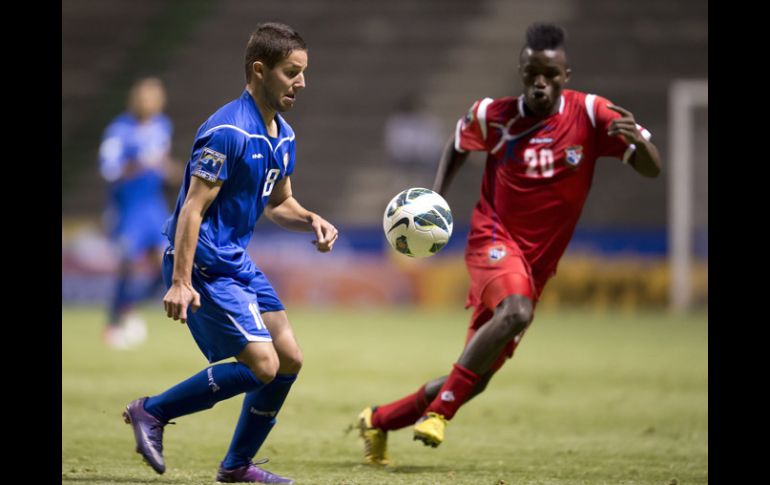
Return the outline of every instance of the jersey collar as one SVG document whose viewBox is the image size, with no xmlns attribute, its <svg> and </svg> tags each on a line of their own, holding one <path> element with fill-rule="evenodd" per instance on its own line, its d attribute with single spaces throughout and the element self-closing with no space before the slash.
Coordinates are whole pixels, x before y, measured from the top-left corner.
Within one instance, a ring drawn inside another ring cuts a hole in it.
<svg viewBox="0 0 770 485">
<path fill-rule="evenodd" d="M 523 94 L 518 97 L 518 110 L 519 114 L 522 118 L 527 117 L 524 107 L 524 96 Z M 560 97 L 560 106 L 557 114 L 562 114 L 565 106 L 565 99 L 563 93 Z"/>
<path fill-rule="evenodd" d="M 241 98 L 248 105 L 253 117 L 257 120 L 257 123 L 262 133 L 272 139 L 276 139 L 281 138 L 282 133 L 285 131 L 283 127 L 283 120 L 277 112 L 275 116 L 278 129 L 278 137 L 272 137 L 267 134 L 267 128 L 255 101 L 247 89 L 244 89 Z"/>
</svg>

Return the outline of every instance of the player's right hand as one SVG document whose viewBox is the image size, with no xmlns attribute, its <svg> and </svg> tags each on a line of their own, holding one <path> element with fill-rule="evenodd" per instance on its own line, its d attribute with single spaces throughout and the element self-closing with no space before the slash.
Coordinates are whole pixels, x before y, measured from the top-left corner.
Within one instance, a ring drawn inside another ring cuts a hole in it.
<svg viewBox="0 0 770 485">
<path fill-rule="evenodd" d="M 339 235 L 338 230 L 330 223 L 316 214 L 314 214 L 312 219 L 311 226 L 316 235 L 316 240 L 311 241 L 316 247 L 319 252 L 325 253 L 331 251 L 333 246 Z"/>
<path fill-rule="evenodd" d="M 180 320 L 183 325 L 187 320 L 187 308 L 191 305 L 191 309 L 194 313 L 201 306 L 199 293 L 193 288 L 191 283 L 173 283 L 167 292 L 163 299 L 164 308 L 168 317 L 174 320 Z"/>
</svg>

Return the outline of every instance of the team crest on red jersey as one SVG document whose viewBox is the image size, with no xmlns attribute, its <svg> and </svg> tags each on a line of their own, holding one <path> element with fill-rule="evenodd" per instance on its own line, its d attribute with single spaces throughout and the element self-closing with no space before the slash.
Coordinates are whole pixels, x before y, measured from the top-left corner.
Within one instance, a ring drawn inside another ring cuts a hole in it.
<svg viewBox="0 0 770 485">
<path fill-rule="evenodd" d="M 565 148 L 566 156 L 565 158 L 568 164 L 575 167 L 579 164 L 582 158 L 583 154 L 583 147 L 580 145 L 575 145 Z"/>
<path fill-rule="evenodd" d="M 500 261 L 506 257 L 507 253 L 506 248 L 502 245 L 498 245 L 488 248 L 488 258 L 490 263 L 496 263 Z"/>
</svg>

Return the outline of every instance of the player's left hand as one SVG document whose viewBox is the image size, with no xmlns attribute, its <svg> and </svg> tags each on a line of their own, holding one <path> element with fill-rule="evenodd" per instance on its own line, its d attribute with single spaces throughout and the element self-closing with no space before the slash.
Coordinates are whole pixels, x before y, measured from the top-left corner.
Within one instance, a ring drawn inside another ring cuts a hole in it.
<svg viewBox="0 0 770 485">
<path fill-rule="evenodd" d="M 633 114 L 629 111 L 619 106 L 613 105 L 606 105 L 609 109 L 618 113 L 622 116 L 613 120 L 610 124 L 608 131 L 608 136 L 614 136 L 619 135 L 623 137 L 627 144 L 635 144 L 644 142 L 644 137 L 638 128 L 635 120 Z"/>
<path fill-rule="evenodd" d="M 311 225 L 316 235 L 316 240 L 311 242 L 315 245 L 318 251 L 323 253 L 331 251 L 333 245 L 337 239 L 339 234 L 337 229 L 330 223 L 321 217 L 316 215 L 313 218 Z"/>
</svg>

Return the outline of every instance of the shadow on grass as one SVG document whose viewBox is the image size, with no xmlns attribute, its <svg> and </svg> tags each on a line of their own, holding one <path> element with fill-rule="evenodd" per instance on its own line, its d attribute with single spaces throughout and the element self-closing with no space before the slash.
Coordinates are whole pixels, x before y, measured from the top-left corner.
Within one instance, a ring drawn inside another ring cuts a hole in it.
<svg viewBox="0 0 770 485">
<path fill-rule="evenodd" d="M 448 473 L 456 470 L 456 466 L 455 468 L 439 465 L 394 465 L 386 471 L 396 474 L 404 474 L 427 473 Z"/>
<path fill-rule="evenodd" d="M 111 475 L 95 475 L 81 476 L 62 474 L 62 483 L 104 483 L 119 484 L 123 483 L 128 484 L 138 483 L 171 484 L 190 484 L 190 477 L 181 477 L 177 478 L 165 477 L 141 478 Z"/>
<path fill-rule="evenodd" d="M 314 470 L 341 471 L 352 470 L 369 471 L 398 474 L 435 473 L 446 473 L 457 469 L 451 467 L 439 465 L 401 465 L 395 464 L 385 467 L 377 467 L 364 464 L 358 461 L 308 461 L 302 460 L 302 465 Z"/>
</svg>

